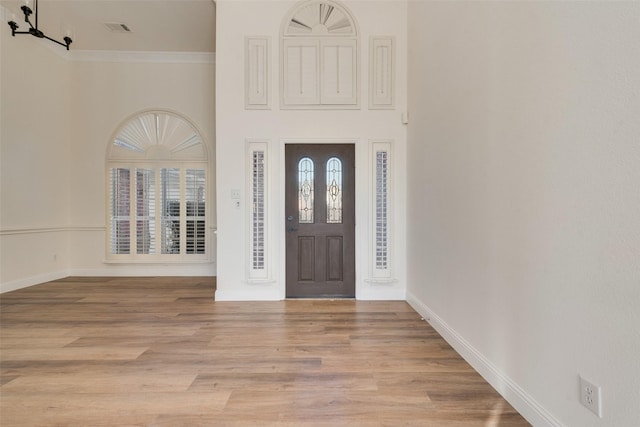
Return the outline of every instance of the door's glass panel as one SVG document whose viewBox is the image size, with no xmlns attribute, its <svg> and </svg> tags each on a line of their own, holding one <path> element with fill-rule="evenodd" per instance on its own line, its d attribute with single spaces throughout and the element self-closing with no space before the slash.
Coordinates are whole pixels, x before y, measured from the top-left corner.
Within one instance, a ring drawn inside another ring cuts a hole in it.
<svg viewBox="0 0 640 427">
<path fill-rule="evenodd" d="M 298 164 L 298 191 L 299 223 L 314 223 L 314 161 L 307 157 L 303 157 Z"/>
<path fill-rule="evenodd" d="M 342 223 L 342 189 L 343 185 L 342 180 L 342 161 L 335 157 L 331 157 L 327 163 L 326 179 L 327 189 L 327 223 Z"/>
<path fill-rule="evenodd" d="M 162 254 L 180 254 L 180 200 L 181 196 L 180 187 L 180 169 L 174 168 L 163 168 L 161 171 L 161 196 L 162 218 L 161 227 L 162 225 L 161 240 Z"/>
<path fill-rule="evenodd" d="M 125 168 L 112 168 L 110 172 L 110 250 L 111 254 L 130 254 L 130 170 Z"/>
<path fill-rule="evenodd" d="M 151 169 L 136 169 L 136 254 L 151 254 L 155 253 L 155 237 L 156 231 L 155 212 L 156 206 L 155 183 L 155 170 Z"/>
<path fill-rule="evenodd" d="M 200 169 L 186 169 L 185 197 L 186 205 L 186 254 L 205 254 L 205 186 L 205 171 Z"/>
</svg>

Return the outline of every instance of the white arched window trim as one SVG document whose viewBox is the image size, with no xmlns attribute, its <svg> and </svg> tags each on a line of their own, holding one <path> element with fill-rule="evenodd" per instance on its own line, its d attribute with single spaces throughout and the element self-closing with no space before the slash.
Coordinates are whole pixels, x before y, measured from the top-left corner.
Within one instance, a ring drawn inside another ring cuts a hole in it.
<svg viewBox="0 0 640 427">
<path fill-rule="evenodd" d="M 201 133 L 188 119 L 177 113 L 164 110 L 145 110 L 127 119 L 120 125 L 108 143 L 106 173 L 106 220 L 107 224 L 106 247 L 106 258 L 108 262 L 177 263 L 210 261 L 209 201 L 208 154 Z"/>
<path fill-rule="evenodd" d="M 360 88 L 359 73 L 359 32 L 356 20 L 347 8 L 339 2 L 328 0 L 308 0 L 297 3 L 285 16 L 281 26 L 281 70 L 280 74 L 281 100 L 281 109 L 358 109 Z"/>
</svg>

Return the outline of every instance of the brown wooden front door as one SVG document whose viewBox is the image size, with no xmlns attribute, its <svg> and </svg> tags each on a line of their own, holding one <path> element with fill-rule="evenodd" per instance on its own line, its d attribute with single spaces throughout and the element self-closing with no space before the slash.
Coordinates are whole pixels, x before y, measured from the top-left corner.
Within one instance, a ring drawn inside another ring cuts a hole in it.
<svg viewBox="0 0 640 427">
<path fill-rule="evenodd" d="M 286 297 L 291 298 L 336 297 L 349 298 L 355 296 L 355 152 L 353 144 L 289 144 L 285 146 L 286 180 Z"/>
</svg>

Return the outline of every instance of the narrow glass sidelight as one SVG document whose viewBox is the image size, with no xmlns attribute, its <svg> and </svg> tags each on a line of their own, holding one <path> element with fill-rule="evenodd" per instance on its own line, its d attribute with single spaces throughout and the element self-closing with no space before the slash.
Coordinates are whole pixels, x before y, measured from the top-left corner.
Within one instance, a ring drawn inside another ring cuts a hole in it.
<svg viewBox="0 0 640 427">
<path fill-rule="evenodd" d="M 376 269 L 388 269 L 388 190 L 389 192 L 388 183 L 389 174 L 388 167 L 388 152 L 384 151 L 377 151 L 375 160 L 376 164 L 375 198 L 376 203 L 375 208 L 375 226 L 376 244 L 375 261 Z"/>
<path fill-rule="evenodd" d="M 246 201 L 249 208 L 249 213 L 247 225 L 248 235 L 245 241 L 246 254 L 249 265 L 247 279 L 249 283 L 263 283 L 269 280 L 270 271 L 269 266 L 269 242 L 268 238 L 269 218 L 268 176 L 269 172 L 268 151 L 268 141 L 253 140 L 255 141 L 247 141 L 247 155 L 248 189 Z"/>
<path fill-rule="evenodd" d="M 307 157 L 303 157 L 298 163 L 298 205 L 299 209 L 298 222 L 309 224 L 314 223 L 314 161 Z"/>
<path fill-rule="evenodd" d="M 251 220 L 252 234 L 252 249 L 251 251 L 252 265 L 253 270 L 265 270 L 265 151 L 253 151 L 251 160 L 252 164 L 252 216 Z"/>
<path fill-rule="evenodd" d="M 342 161 L 336 157 L 332 157 L 327 162 L 326 170 L 327 200 L 327 223 L 332 223 L 337 224 L 342 223 L 342 195 L 343 197 L 342 190 L 343 186 L 342 179 Z"/>
</svg>

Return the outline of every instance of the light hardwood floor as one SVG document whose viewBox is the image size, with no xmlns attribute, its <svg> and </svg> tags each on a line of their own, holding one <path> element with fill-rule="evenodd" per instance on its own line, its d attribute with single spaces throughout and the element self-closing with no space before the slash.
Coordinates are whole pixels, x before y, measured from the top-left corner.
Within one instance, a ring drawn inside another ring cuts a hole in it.
<svg viewBox="0 0 640 427">
<path fill-rule="evenodd" d="M 526 426 L 530 425 L 488 384 L 405 302 L 369 302 L 349 300 L 304 300 L 273 302 L 213 302 L 215 283 L 213 278 L 68 278 L 0 295 L 0 424 L 4 426 L 149 426 L 483 426 Z"/>
</svg>

